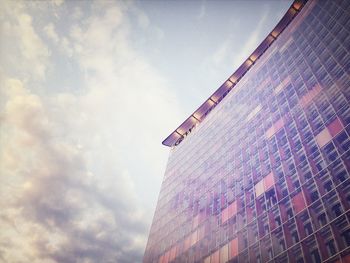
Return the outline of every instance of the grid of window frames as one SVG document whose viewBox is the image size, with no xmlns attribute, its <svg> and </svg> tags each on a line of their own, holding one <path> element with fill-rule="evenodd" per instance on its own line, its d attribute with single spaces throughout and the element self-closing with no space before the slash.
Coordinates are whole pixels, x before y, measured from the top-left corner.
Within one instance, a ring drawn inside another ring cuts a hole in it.
<svg viewBox="0 0 350 263">
<path fill-rule="evenodd" d="M 144 257 L 144 262 L 166 263 L 171 262 L 199 262 L 210 263 L 233 262 L 290 262 L 294 263 L 327 262 L 350 262 L 350 103 L 350 1 L 309 1 L 297 17 L 238 84 L 185 140 L 171 151 Z"/>
</svg>

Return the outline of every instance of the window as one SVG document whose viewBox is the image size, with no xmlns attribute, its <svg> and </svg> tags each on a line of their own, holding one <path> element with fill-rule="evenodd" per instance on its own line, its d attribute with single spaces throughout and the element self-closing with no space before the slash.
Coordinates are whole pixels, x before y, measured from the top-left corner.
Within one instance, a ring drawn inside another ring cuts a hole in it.
<svg viewBox="0 0 350 263">
<path fill-rule="evenodd" d="M 311 254 L 312 263 L 321 263 L 321 259 L 319 253 L 317 249 L 313 250 L 310 254 Z"/>
<path fill-rule="evenodd" d="M 322 213 L 322 214 L 318 216 L 318 221 L 321 226 L 325 225 L 327 222 L 327 221 L 325 213 Z"/>
<path fill-rule="evenodd" d="M 296 231 L 295 231 L 291 234 L 293 243 L 294 244 L 296 243 L 299 242 L 299 240 L 298 235 Z"/>
<path fill-rule="evenodd" d="M 238 252 L 238 239 L 236 238 L 232 240 L 231 243 L 231 257 L 233 257 L 237 256 Z"/>
<path fill-rule="evenodd" d="M 332 183 L 333 182 L 329 181 L 325 183 L 324 186 L 324 187 L 327 192 L 331 191 L 332 187 Z"/>
<path fill-rule="evenodd" d="M 335 205 L 332 207 L 332 210 L 335 216 L 337 217 L 341 215 L 342 213 L 341 206 L 339 203 Z"/>
<path fill-rule="evenodd" d="M 297 180 L 293 183 L 294 185 L 294 186 L 296 189 L 300 187 L 300 184 L 298 180 Z"/>
<path fill-rule="evenodd" d="M 284 251 L 285 249 L 285 244 L 283 240 L 282 239 L 279 243 L 281 251 Z"/>
<path fill-rule="evenodd" d="M 322 147 L 326 145 L 326 144 L 332 140 L 332 137 L 327 128 L 324 129 L 316 136 L 316 140 L 319 146 Z"/>
<path fill-rule="evenodd" d="M 342 172 L 337 173 L 337 178 L 340 180 L 338 181 L 344 182 L 346 178 L 345 179 L 346 171 L 344 170 L 340 171 Z"/>
<path fill-rule="evenodd" d="M 335 243 L 334 245 L 334 240 L 331 240 L 327 242 L 326 245 L 327 251 L 329 256 L 331 256 L 335 254 L 336 252 Z"/>
<path fill-rule="evenodd" d="M 306 235 L 308 235 L 312 234 L 313 230 L 312 232 L 312 227 L 310 222 L 306 223 L 304 227 Z"/>
<path fill-rule="evenodd" d="M 244 247 L 247 247 L 248 245 L 247 238 L 245 238 L 243 239 L 244 243 L 243 241 L 244 244 Z"/>
<path fill-rule="evenodd" d="M 270 261 L 273 257 L 272 249 L 270 247 L 268 250 L 268 254 Z"/>
<path fill-rule="evenodd" d="M 306 178 L 304 179 L 308 179 L 306 180 L 311 179 L 312 175 L 312 173 L 310 171 L 306 173 L 304 177 Z"/>
<path fill-rule="evenodd" d="M 333 144 L 334 143 L 329 143 L 328 145 L 323 148 L 326 158 L 330 161 L 328 162 L 333 162 L 337 157 L 338 155 Z"/>
<path fill-rule="evenodd" d="M 305 209 L 306 205 L 303 195 L 303 194 L 304 193 L 300 192 L 299 193 L 295 195 L 292 199 L 292 201 L 295 213 L 299 213 L 300 212 L 304 209 Z"/>
<path fill-rule="evenodd" d="M 337 144 L 339 146 L 338 149 L 340 149 L 342 153 L 347 151 L 350 147 L 350 142 L 348 137 L 345 132 L 340 133 L 336 138 Z"/>
<path fill-rule="evenodd" d="M 317 170 L 318 168 L 318 172 L 322 172 L 326 167 L 325 162 L 324 161 L 320 159 L 320 160 L 316 165 Z"/>
<path fill-rule="evenodd" d="M 314 201 L 318 200 L 319 196 L 318 198 L 318 194 L 317 191 L 315 191 L 311 193 L 311 198 L 312 202 L 316 202 Z"/>
<path fill-rule="evenodd" d="M 343 239 L 347 246 L 350 246 L 350 229 L 348 229 L 341 234 L 341 235 Z"/>
<path fill-rule="evenodd" d="M 281 224 L 281 220 L 279 216 L 275 218 L 275 222 L 277 225 L 278 226 L 282 225 Z"/>
</svg>

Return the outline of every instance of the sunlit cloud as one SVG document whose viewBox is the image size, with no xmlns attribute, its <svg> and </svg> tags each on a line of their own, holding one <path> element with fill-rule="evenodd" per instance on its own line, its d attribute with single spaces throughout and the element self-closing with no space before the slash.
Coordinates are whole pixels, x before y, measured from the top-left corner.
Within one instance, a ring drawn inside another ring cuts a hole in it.
<svg viewBox="0 0 350 263">
<path fill-rule="evenodd" d="M 158 162 L 164 158 L 162 152 L 153 149 L 165 131 L 164 125 L 178 114 L 165 100 L 175 101 L 171 92 L 166 89 L 166 81 L 141 57 L 134 51 L 128 39 L 129 29 L 127 14 L 128 6 L 119 6 L 113 3 L 106 6 L 94 3 L 97 13 L 87 17 L 81 23 L 72 25 L 68 35 L 59 35 L 53 23 L 48 23 L 43 29 L 34 27 L 32 18 L 21 4 L 15 6 L 16 13 L 9 7 L 3 14 L 9 22 L 3 23 L 9 40 L 18 40 L 3 44 L 2 49 L 10 52 L 9 56 L 2 54 L 4 58 L 21 61 L 22 70 L 18 72 L 14 64 L 13 70 L 2 67 L 1 92 L 2 97 L 0 157 L 1 185 L 0 239 L 7 242 L 0 245 L 0 258 L 7 262 L 133 262 L 141 261 L 152 213 L 137 193 L 141 186 L 152 188 L 152 182 L 158 181 L 161 174 Z M 63 53 L 75 60 L 84 75 L 79 94 L 50 91 L 50 79 L 46 73 L 49 64 L 55 64 L 50 55 L 63 49 Z M 160 174 L 153 179 L 143 178 L 140 170 L 139 179 L 134 173 L 138 171 L 129 169 L 134 162 L 133 158 L 142 159 L 150 163 L 144 172 Z M 45 35 L 53 44 L 62 43 L 59 49 L 41 39 L 40 34 Z"/>
</svg>

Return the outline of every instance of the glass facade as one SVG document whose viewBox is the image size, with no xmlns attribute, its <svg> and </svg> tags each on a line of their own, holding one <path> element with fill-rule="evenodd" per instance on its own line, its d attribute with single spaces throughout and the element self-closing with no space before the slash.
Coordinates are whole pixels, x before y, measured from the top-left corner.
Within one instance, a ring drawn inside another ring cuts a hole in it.
<svg viewBox="0 0 350 263">
<path fill-rule="evenodd" d="M 350 0 L 336 1 L 308 1 L 296 17 L 237 84 L 190 134 L 171 150 L 156 209 L 144 257 L 144 263 L 193 262 L 215 263 L 230 262 L 289 262 L 296 263 L 327 262 L 350 262 L 350 103 Z"/>
</svg>

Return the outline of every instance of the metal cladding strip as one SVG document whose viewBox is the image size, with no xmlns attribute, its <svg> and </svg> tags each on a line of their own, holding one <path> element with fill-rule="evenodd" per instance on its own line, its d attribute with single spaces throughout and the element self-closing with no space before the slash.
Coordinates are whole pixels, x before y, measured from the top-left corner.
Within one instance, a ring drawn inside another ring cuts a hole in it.
<svg viewBox="0 0 350 263">
<path fill-rule="evenodd" d="M 211 110 L 219 103 L 240 80 L 277 38 L 302 9 L 308 0 L 295 0 L 291 6 L 283 17 L 271 32 L 245 61 L 206 101 L 171 134 L 162 142 L 163 145 L 171 147 L 171 146 L 178 145 L 196 124 L 200 123 Z"/>
</svg>

